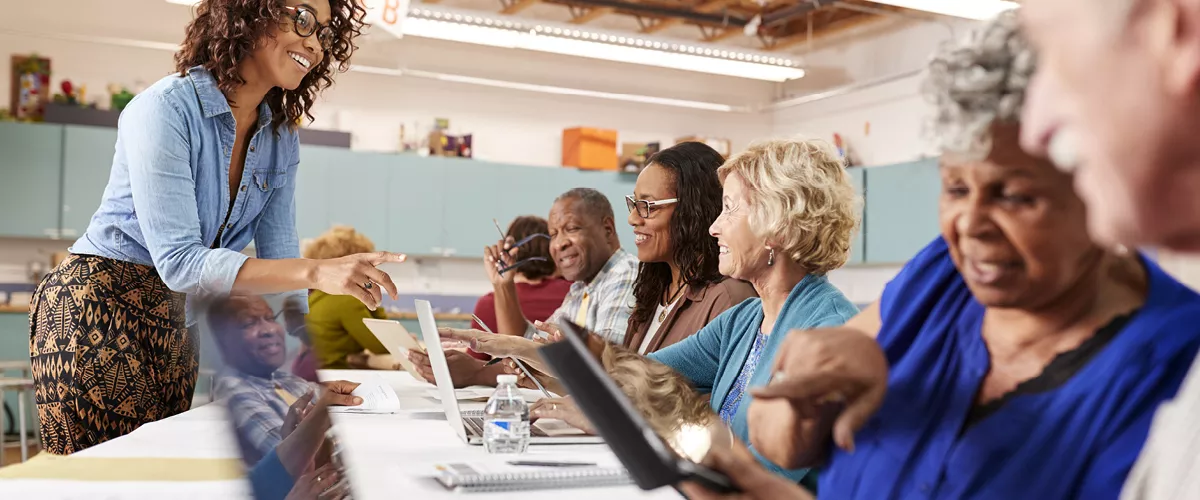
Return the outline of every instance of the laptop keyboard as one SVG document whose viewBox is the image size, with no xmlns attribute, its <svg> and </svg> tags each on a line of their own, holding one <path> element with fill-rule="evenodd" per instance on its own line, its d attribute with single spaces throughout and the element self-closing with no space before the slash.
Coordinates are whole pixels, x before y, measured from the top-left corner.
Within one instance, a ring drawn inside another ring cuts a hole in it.
<svg viewBox="0 0 1200 500">
<path fill-rule="evenodd" d="M 467 411 L 462 413 L 462 420 L 468 432 L 472 435 L 482 437 L 483 433 L 484 416 L 482 411 Z"/>
<path fill-rule="evenodd" d="M 465 411 L 460 415 L 468 433 L 475 436 L 483 437 L 484 415 L 482 411 Z M 530 425 L 531 436 L 540 437 L 548 437 L 535 426 Z"/>
</svg>

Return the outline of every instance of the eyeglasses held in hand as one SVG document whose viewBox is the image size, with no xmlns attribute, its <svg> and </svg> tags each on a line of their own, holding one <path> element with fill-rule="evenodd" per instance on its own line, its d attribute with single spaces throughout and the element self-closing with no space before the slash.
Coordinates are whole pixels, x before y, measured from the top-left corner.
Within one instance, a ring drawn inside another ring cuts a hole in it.
<svg viewBox="0 0 1200 500">
<path fill-rule="evenodd" d="M 331 48 L 334 36 L 334 32 L 329 24 L 322 24 L 318 22 L 315 12 L 306 7 L 284 6 L 284 8 L 292 12 L 291 20 L 294 32 L 300 36 L 306 38 L 316 33 L 318 41 L 323 50 L 327 51 Z"/>
<path fill-rule="evenodd" d="M 505 264 L 502 258 L 498 263 L 502 265 L 498 270 L 498 274 L 502 275 L 506 272 L 531 262 L 548 261 L 546 257 L 536 256 L 520 260 L 511 264 Z M 506 250 L 510 250 L 518 248 L 526 244 L 539 238 L 551 239 L 549 235 L 541 233 L 534 233 L 516 242 Z"/>
<path fill-rule="evenodd" d="M 643 218 L 649 218 L 656 207 L 666 206 L 677 203 L 679 200 L 676 198 L 652 201 L 646 200 L 637 200 L 631 195 L 627 195 L 625 198 L 628 210 L 631 214 L 636 210 L 639 216 Z"/>
</svg>

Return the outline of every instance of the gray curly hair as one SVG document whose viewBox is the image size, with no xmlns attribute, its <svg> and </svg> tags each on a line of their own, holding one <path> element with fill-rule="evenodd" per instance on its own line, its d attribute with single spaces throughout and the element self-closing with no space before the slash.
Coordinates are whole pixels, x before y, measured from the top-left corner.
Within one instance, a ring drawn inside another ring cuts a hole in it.
<svg viewBox="0 0 1200 500">
<path fill-rule="evenodd" d="M 1027 89 L 1036 69 L 1036 54 L 1022 32 L 1017 12 L 1013 10 L 1003 13 L 959 41 L 946 44 L 929 63 L 922 91 L 928 101 L 935 105 L 936 111 L 929 128 L 943 152 L 978 157 L 986 156 L 991 150 L 991 126 L 998 123 L 1016 124 L 1019 120 Z"/>
</svg>

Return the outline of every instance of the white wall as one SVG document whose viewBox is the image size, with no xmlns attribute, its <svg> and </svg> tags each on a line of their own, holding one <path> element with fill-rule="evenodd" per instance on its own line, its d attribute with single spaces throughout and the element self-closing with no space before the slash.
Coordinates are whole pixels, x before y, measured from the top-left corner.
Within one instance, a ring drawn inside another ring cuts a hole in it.
<svg viewBox="0 0 1200 500">
<path fill-rule="evenodd" d="M 436 118 L 449 118 L 452 134 L 472 133 L 477 158 L 493 161 L 542 166 L 558 166 L 561 161 L 561 133 L 564 128 L 583 126 L 616 129 L 621 142 L 660 141 L 669 146 L 676 138 L 696 134 L 730 138 L 736 147 L 770 133 L 770 123 L 762 115 L 698 110 L 587 97 L 555 95 L 409 77 L 397 77 L 353 72 L 339 75 L 334 87 L 326 91 L 314 109 L 314 127 L 352 132 L 354 149 L 394 152 L 399 146 L 399 126 L 426 134 Z M 397 41 L 375 36 L 363 40 L 364 47 L 355 58 L 356 64 L 392 68 L 407 68 L 468 76 L 613 93 L 645 95 L 726 104 L 755 104 L 768 100 L 774 88 L 770 83 L 642 66 L 414 38 Z M 4 34 L 3 28 L 20 29 L 23 23 L 11 17 L 0 21 L 0 53 L 37 53 L 52 59 L 55 90 L 63 77 L 87 86 L 90 95 L 101 96 L 110 82 L 132 87 L 137 83 L 150 84 L 173 70 L 172 52 L 165 50 L 88 43 L 23 34 Z M 0 95 L 7 95 L 10 78 L 8 65 L 0 65 Z M 100 33 L 96 35 L 134 39 L 138 33 Z M 158 42 L 177 43 L 182 33 L 173 39 L 140 38 Z M 59 33 L 54 26 L 44 27 L 46 33 Z"/>
<path fill-rule="evenodd" d="M 428 127 L 435 118 L 449 118 L 453 133 L 474 133 L 476 157 L 487 160 L 545 166 L 559 164 L 561 129 L 581 125 L 618 129 L 621 141 L 669 141 L 682 135 L 699 134 L 729 137 L 737 148 L 758 137 L 802 133 L 827 137 L 839 131 L 874 165 L 916 157 L 917 120 L 922 106 L 913 82 L 901 82 L 834 99 L 766 114 L 720 113 L 580 97 L 558 96 L 421 79 L 351 73 L 340 75 L 334 88 L 326 92 L 316 109 L 316 127 L 352 131 L 356 150 L 392 150 L 397 146 L 399 125 Z M 538 84 L 732 104 L 758 104 L 775 97 L 807 91 L 804 81 L 786 86 L 649 67 L 418 39 L 393 40 L 372 36 L 364 39 L 355 63 L 381 67 L 408 68 Z M 29 4 L 31 12 L 23 17 L 0 19 L 0 53 L 40 53 L 53 59 L 55 83 L 64 75 L 98 93 L 109 83 L 149 83 L 170 72 L 173 65 L 170 51 L 109 45 L 95 45 L 36 36 L 3 34 L 3 30 L 39 29 L 46 33 L 74 33 L 178 43 L 187 12 L 156 0 L 113 0 L 127 8 L 136 7 L 142 16 L 112 16 L 113 5 L 82 0 L 64 0 L 53 5 Z M 821 50 L 806 56 L 807 63 L 852 79 L 871 78 L 919 66 L 946 29 L 937 26 L 908 24 L 879 36 L 880 40 Z M 477 261 L 429 258 L 390 268 L 405 293 L 481 294 L 489 289 Z M 871 302 L 897 269 L 890 267 L 865 267 L 835 271 L 830 277 L 854 302 Z M 38 259 L 40 247 L 65 248 L 67 242 L 42 243 L 0 239 L 0 265 Z M 7 65 L 0 65 L 0 95 L 6 95 L 9 78 Z M 860 133 L 864 121 L 872 121 L 871 134 Z"/>
<path fill-rule="evenodd" d="M 772 114 L 772 131 L 777 135 L 800 134 L 832 140 L 833 134 L 840 134 L 860 164 L 868 166 L 883 165 L 918 159 L 931 153 L 930 142 L 924 134 L 925 124 L 931 109 L 920 93 L 921 78 L 919 74 L 897 79 L 889 78 L 923 69 L 933 52 L 944 42 L 966 34 L 975 23 L 964 21 L 944 24 L 915 22 L 900 23 L 896 28 L 865 41 L 816 51 L 805 58 L 808 63 L 822 65 L 841 63 L 848 79 L 855 82 L 890 81 L 825 99 L 780 110 Z M 787 93 L 802 95 L 812 91 L 801 81 L 788 86 Z"/>
</svg>

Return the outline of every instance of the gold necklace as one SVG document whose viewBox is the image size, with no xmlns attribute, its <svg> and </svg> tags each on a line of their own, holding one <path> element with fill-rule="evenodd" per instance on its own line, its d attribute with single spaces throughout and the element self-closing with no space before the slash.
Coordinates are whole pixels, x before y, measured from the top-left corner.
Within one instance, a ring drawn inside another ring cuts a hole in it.
<svg viewBox="0 0 1200 500">
<path fill-rule="evenodd" d="M 670 299 L 667 303 L 663 309 L 659 314 L 658 318 L 658 322 L 660 323 L 664 322 L 667 314 L 670 309 L 670 305 L 673 304 L 686 285 L 687 284 L 681 284 L 675 293 Z"/>
</svg>

